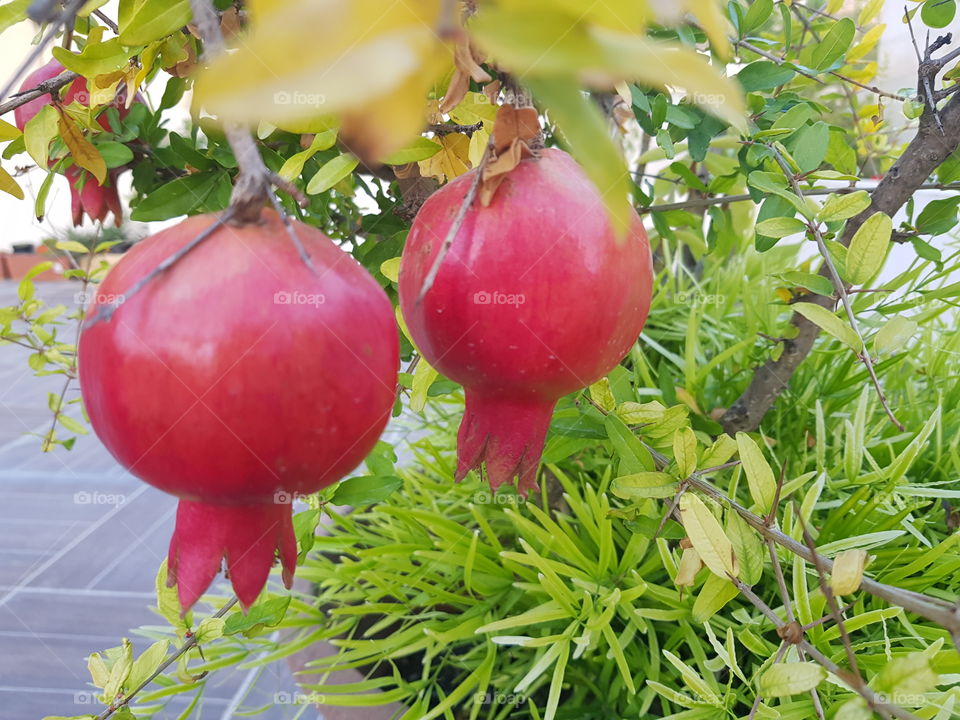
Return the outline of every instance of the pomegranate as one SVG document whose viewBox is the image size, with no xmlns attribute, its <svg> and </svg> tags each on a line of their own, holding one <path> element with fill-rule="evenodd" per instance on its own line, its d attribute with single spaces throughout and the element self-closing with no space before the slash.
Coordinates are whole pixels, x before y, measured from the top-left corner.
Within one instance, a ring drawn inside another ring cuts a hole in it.
<svg viewBox="0 0 960 720">
<path fill-rule="evenodd" d="M 100 185 L 98 181 L 83 169 L 73 164 L 64 171 L 71 189 L 72 219 L 75 226 L 82 225 L 84 214 L 92 220 L 104 221 L 110 212 L 118 223 L 122 220 L 122 211 L 116 184 L 117 178 L 124 168 L 115 168 L 109 171 L 106 185 Z M 35 88 L 39 84 L 64 72 L 64 68 L 55 58 L 28 76 L 20 88 L 21 92 Z M 28 102 L 14 110 L 15 123 L 20 130 L 45 106 L 51 103 L 51 95 L 44 95 Z M 90 105 L 86 79 L 77 78 L 68 87 L 63 96 L 63 104 L 67 105 L 76 100 L 85 105 Z M 129 112 L 123 101 L 125 93 L 121 92 L 117 97 L 117 106 L 121 120 Z M 103 130 L 114 131 L 120 128 L 112 128 L 106 114 L 101 112 L 98 121 Z"/>
<path fill-rule="evenodd" d="M 383 290 L 363 268 L 316 229 L 300 223 L 293 224 L 317 271 L 305 266 L 276 212 L 264 209 L 259 223 L 218 229 L 172 267 L 121 303 L 109 320 L 95 318 L 98 304 L 121 300 L 140 279 L 216 221 L 214 215 L 195 216 L 136 245 L 105 278 L 82 333 L 79 349 L 80 384 L 87 412 L 96 433 L 116 459 L 135 476 L 180 498 L 168 561 L 170 583 L 177 582 L 181 605 L 187 610 L 207 588 L 225 560 L 233 587 L 243 606 L 248 608 L 264 587 L 277 551 L 288 588 L 298 555 L 291 520 L 291 499 L 330 485 L 355 468 L 373 447 L 390 416 L 394 402 L 398 364 L 398 339 L 392 307 Z"/>
<path fill-rule="evenodd" d="M 557 149 L 545 149 L 538 158 L 527 158 L 508 174 L 487 208 L 475 203 L 468 210 L 432 286 L 420 300 L 422 286 L 472 182 L 474 170 L 446 185 L 429 198 L 414 220 L 401 261 L 399 280 L 400 305 L 412 336 L 428 363 L 465 387 L 466 409 L 458 434 L 457 480 L 484 463 L 493 490 L 518 476 L 518 490 L 525 495 L 534 485 L 546 434 L 557 399 L 602 377 L 621 360 L 640 334 L 651 302 L 652 266 L 648 240 L 637 215 L 626 240 L 617 241 L 599 192 L 569 155 Z"/>
</svg>

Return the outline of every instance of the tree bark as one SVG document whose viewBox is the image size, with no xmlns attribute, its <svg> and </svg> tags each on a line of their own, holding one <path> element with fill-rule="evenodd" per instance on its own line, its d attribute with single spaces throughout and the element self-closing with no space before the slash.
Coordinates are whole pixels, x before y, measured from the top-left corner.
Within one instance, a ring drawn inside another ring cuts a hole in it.
<svg viewBox="0 0 960 720">
<path fill-rule="evenodd" d="M 960 98 L 954 96 L 939 112 L 940 127 L 934 114 L 928 111 L 922 117 L 917 134 L 904 153 L 891 168 L 872 194 L 872 204 L 864 211 L 848 221 L 841 242 L 847 247 L 853 236 L 867 218 L 877 212 L 883 212 L 892 217 L 900 210 L 918 188 L 925 184 L 932 173 L 957 149 L 960 142 Z M 732 434 L 738 431 L 751 431 L 757 429 L 765 415 L 789 383 L 791 377 L 812 349 L 821 329 L 795 312 L 790 322 L 797 330 L 796 338 L 785 340 L 783 352 L 777 360 L 769 360 L 756 369 L 750 384 L 720 420 L 725 431 Z M 833 298 L 813 295 L 807 300 L 832 309 L 835 302 Z M 826 277 L 826 266 L 820 273 Z"/>
</svg>

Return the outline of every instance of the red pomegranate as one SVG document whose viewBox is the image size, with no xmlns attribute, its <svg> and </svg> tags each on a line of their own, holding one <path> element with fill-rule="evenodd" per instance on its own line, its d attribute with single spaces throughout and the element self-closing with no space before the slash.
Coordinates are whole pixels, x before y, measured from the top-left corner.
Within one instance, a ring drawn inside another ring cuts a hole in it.
<svg viewBox="0 0 960 720">
<path fill-rule="evenodd" d="M 617 240 L 599 192 L 571 157 L 558 149 L 545 149 L 538 158 L 524 159 L 507 177 L 486 208 L 475 203 L 468 211 L 430 290 L 419 300 L 425 279 L 472 181 L 472 171 L 443 187 L 424 204 L 413 223 L 402 257 L 399 279 L 400 304 L 414 341 L 430 364 L 466 388 L 466 412 L 459 429 L 457 479 L 484 463 L 493 489 L 517 476 L 522 494 L 533 488 L 553 408 L 560 397 L 599 380 L 622 359 L 641 332 L 651 301 L 652 273 L 649 242 L 636 214 L 627 240 Z"/>
<path fill-rule="evenodd" d="M 108 173 L 106 185 L 102 185 L 88 173 L 76 165 L 71 165 L 64 171 L 71 188 L 72 219 L 75 226 L 82 225 L 84 213 L 92 220 L 103 222 L 110 212 L 118 223 L 122 220 L 122 211 L 116 184 L 117 178 L 124 168 L 115 168 Z M 39 84 L 64 72 L 64 68 L 55 58 L 28 76 L 20 88 L 21 92 L 35 88 Z M 51 95 L 43 95 L 19 107 L 14 110 L 15 123 L 20 130 L 45 106 L 51 103 Z M 63 96 L 63 104 L 67 105 L 75 100 L 89 107 L 88 85 L 85 79 L 77 78 L 68 87 Z M 116 104 L 121 119 L 129 112 L 124 103 L 125 93 L 116 95 Z M 111 127 L 106 113 L 101 113 L 98 119 L 100 126 L 106 131 L 119 130 Z"/>
<path fill-rule="evenodd" d="M 291 499 L 297 494 L 314 492 L 335 482 L 356 467 L 373 447 L 390 416 L 394 402 L 398 364 L 398 339 L 392 307 L 383 290 L 363 268 L 315 228 L 293 223 L 317 270 L 306 267 L 275 211 L 263 210 L 260 223 L 220 228 L 171 268 L 125 300 L 133 284 L 216 221 L 213 215 L 195 216 L 136 245 L 103 281 L 79 343 L 80 384 L 87 412 L 98 436 L 118 461 L 137 477 L 180 498 L 168 562 L 171 582 L 176 581 L 182 607 L 189 608 L 208 587 L 225 557 L 230 579 L 244 608 L 259 596 L 278 552 L 286 585 L 291 582 L 298 552 L 291 522 Z M 98 303 L 122 302 L 109 320 L 95 318 Z"/>
</svg>

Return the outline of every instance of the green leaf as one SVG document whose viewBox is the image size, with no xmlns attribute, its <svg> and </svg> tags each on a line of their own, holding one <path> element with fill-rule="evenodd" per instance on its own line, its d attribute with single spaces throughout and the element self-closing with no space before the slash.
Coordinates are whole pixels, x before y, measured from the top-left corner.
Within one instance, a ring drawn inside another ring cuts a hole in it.
<svg viewBox="0 0 960 720">
<path fill-rule="evenodd" d="M 898 350 L 915 335 L 919 327 L 917 323 L 912 320 L 900 315 L 895 315 L 877 332 L 873 339 L 875 350 L 880 353 L 891 353 Z"/>
<path fill-rule="evenodd" d="M 845 279 L 852 284 L 864 284 L 877 274 L 884 263 L 892 234 L 892 219 L 882 212 L 877 212 L 868 218 L 856 232 L 850 243 L 845 263 Z"/>
<path fill-rule="evenodd" d="M 741 31 L 744 36 L 748 36 L 755 30 L 759 28 L 768 20 L 772 13 L 774 5 L 772 0 L 755 0 L 750 5 L 742 24 Z"/>
<path fill-rule="evenodd" d="M 206 617 L 199 624 L 195 632 L 196 642 L 199 644 L 207 643 L 220 638 L 224 634 L 225 620 L 223 617 Z"/>
<path fill-rule="evenodd" d="M 410 145 L 386 156 L 383 160 L 383 164 L 394 165 L 402 165 L 427 159 L 437 154 L 443 148 L 440 144 L 428 138 L 419 135 Z"/>
<path fill-rule="evenodd" d="M 767 669 L 760 678 L 758 690 L 763 697 L 783 697 L 807 692 L 817 687 L 827 676 L 826 670 L 814 662 L 797 662 L 795 663 L 777 663 Z"/>
<path fill-rule="evenodd" d="M 926 0 L 921 9 L 921 18 L 925 24 L 929 27 L 938 29 L 947 27 L 954 19 L 956 15 L 957 5 L 955 0 Z"/>
<path fill-rule="evenodd" d="M 825 222 L 832 222 L 846 219 L 853 217 L 869 207 L 871 203 L 871 196 L 865 191 L 862 190 L 845 194 L 835 194 L 828 196 L 817 216 L 818 220 Z"/>
<path fill-rule="evenodd" d="M 24 139 L 26 150 L 39 167 L 46 168 L 48 164 L 50 142 L 57 136 L 59 115 L 52 105 L 44 105 L 38 113 L 25 124 L 24 131 Z"/>
<path fill-rule="evenodd" d="M 335 143 L 339 129 L 334 128 L 317 134 L 307 149 L 288 157 L 279 171 L 279 176 L 287 180 L 292 181 L 300 176 L 306 162 L 318 152 L 331 148 Z"/>
<path fill-rule="evenodd" d="M 677 473 L 680 478 L 688 478 L 697 468 L 697 439 L 691 427 L 683 427 L 675 430 L 672 441 L 674 453 L 674 459 L 677 465 Z"/>
<path fill-rule="evenodd" d="M 823 162 L 827 153 L 830 136 L 829 126 L 825 122 L 820 121 L 813 124 L 802 127 L 795 135 L 792 142 L 793 156 L 801 172 L 810 172 L 818 168 Z"/>
<path fill-rule="evenodd" d="M 763 60 L 751 63 L 745 67 L 735 76 L 746 92 L 752 92 L 772 90 L 791 81 L 797 73 L 793 68 L 786 64 L 779 65 L 773 62 Z"/>
<path fill-rule="evenodd" d="M 607 122 L 594 103 L 587 99 L 576 86 L 562 79 L 531 79 L 529 84 L 535 96 L 541 100 L 562 133 L 562 139 L 579 162 L 603 199 L 605 203 L 615 230 L 619 237 L 625 237 L 631 222 L 631 210 L 627 199 L 631 189 L 630 177 L 619 149 L 610 137 Z"/>
<path fill-rule="evenodd" d="M 56 45 L 52 50 L 53 56 L 68 70 L 75 72 L 88 78 L 92 78 L 119 70 L 125 67 L 130 59 L 138 51 L 138 47 L 125 47 L 118 38 L 112 38 L 107 41 L 87 44 L 81 53 L 77 54 Z M 113 98 L 105 95 L 98 98 L 97 94 L 91 91 L 92 99 L 100 99 L 100 102 L 91 102 L 90 105 L 100 105 Z"/>
<path fill-rule="evenodd" d="M 402 486 L 403 482 L 400 478 L 393 476 L 358 476 L 340 482 L 330 502 L 336 505 L 347 505 L 355 507 L 363 507 L 383 501 Z"/>
<path fill-rule="evenodd" d="M 169 640 L 163 639 L 154 643 L 134 661 L 125 683 L 128 692 L 136 688 L 156 671 L 160 664 L 165 660 L 169 645 Z"/>
<path fill-rule="evenodd" d="M 741 572 L 740 579 L 747 585 L 754 585 L 760 581 L 763 572 L 765 555 L 765 545 L 759 534 L 736 512 L 728 509 L 726 516 L 726 535 L 730 540 L 739 563 Z"/>
<path fill-rule="evenodd" d="M 776 493 L 776 482 L 774 478 L 774 473 L 756 442 L 747 434 L 739 431 L 736 436 L 740 457 L 753 501 L 760 507 L 762 513 L 767 513 L 771 509 Z"/>
<path fill-rule="evenodd" d="M 164 220 L 190 213 L 202 207 L 215 188 L 211 172 L 186 175 L 171 181 L 152 191 L 131 213 L 131 220 L 142 222 Z"/>
<path fill-rule="evenodd" d="M 27 10 L 32 0 L 14 0 L 0 6 L 0 34 L 11 26 L 24 20 L 27 18 Z"/>
<path fill-rule="evenodd" d="M 765 236 L 779 239 L 785 237 L 799 233 L 805 233 L 807 228 L 806 224 L 797 218 L 791 217 L 778 217 L 765 220 L 757 224 L 756 229 L 757 233 Z"/>
<path fill-rule="evenodd" d="M 857 333 L 834 313 L 819 305 L 805 302 L 798 302 L 792 306 L 794 310 L 802 315 L 828 333 L 848 346 L 857 353 L 861 352 L 863 348 L 862 342 Z"/>
<path fill-rule="evenodd" d="M 124 144 L 117 142 L 110 141 L 106 142 L 95 143 L 97 148 L 103 158 L 107 168 L 112 169 L 120 167 L 125 165 L 132 161 L 134 157 L 133 152 Z"/>
<path fill-rule="evenodd" d="M 604 423 L 607 434 L 613 445 L 615 451 L 620 458 L 619 472 L 624 475 L 634 474 L 654 470 L 653 460 L 649 452 L 638 438 L 630 431 L 619 417 L 611 414 L 604 417 Z"/>
<path fill-rule="evenodd" d="M 307 185 L 306 190 L 307 194 L 319 194 L 327 191 L 339 182 L 349 176 L 359 164 L 359 159 L 351 154 L 344 153 L 325 163 L 311 179 Z"/>
<path fill-rule="evenodd" d="M 284 619 L 292 598 L 288 596 L 273 596 L 256 603 L 245 613 L 238 611 L 227 616 L 223 629 L 223 635 L 233 635 L 241 633 L 248 637 L 254 637 L 265 628 L 275 627 Z"/>
<path fill-rule="evenodd" d="M 118 24 L 120 29 L 120 40 L 124 45 L 133 46 L 144 45 L 169 35 L 188 24 L 192 18 L 189 0 L 119 0 Z"/>
<path fill-rule="evenodd" d="M 829 30 L 816 45 L 813 52 L 811 66 L 817 70 L 825 70 L 841 59 L 849 48 L 854 38 L 856 26 L 853 20 L 849 18 L 843 18 L 831 25 Z"/>
<path fill-rule="evenodd" d="M 931 691 L 938 683 L 938 674 L 931 668 L 929 659 L 925 654 L 917 652 L 890 660 L 874 679 L 872 685 L 878 690 L 890 695 L 905 694 L 916 695 Z"/>
<path fill-rule="evenodd" d="M 729 580 L 710 573 L 698 594 L 692 609 L 692 619 L 698 623 L 705 623 L 727 604 L 739 595 L 739 589 Z"/>
<path fill-rule="evenodd" d="M 957 225 L 957 211 L 960 204 L 960 195 L 931 201 L 923 208 L 916 221 L 916 228 L 918 232 L 924 234 L 937 235 L 949 232 Z"/>
<path fill-rule="evenodd" d="M 835 289 L 831 281 L 823 276 L 811 273 L 800 271 L 787 271 L 776 275 L 787 283 L 791 285 L 803 288 L 814 293 L 829 297 L 834 295 Z"/>
<path fill-rule="evenodd" d="M 663 472 L 645 471 L 615 478 L 611 485 L 611 492 L 618 497 L 625 499 L 652 498 L 663 498 L 672 497 L 676 494 L 677 486 L 676 478 Z"/>
</svg>

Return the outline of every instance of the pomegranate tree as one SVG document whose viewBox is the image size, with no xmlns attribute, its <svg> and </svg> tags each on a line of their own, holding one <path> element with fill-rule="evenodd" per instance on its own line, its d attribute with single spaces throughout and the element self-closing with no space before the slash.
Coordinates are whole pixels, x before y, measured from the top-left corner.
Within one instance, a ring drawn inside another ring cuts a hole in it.
<svg viewBox="0 0 960 720">
<path fill-rule="evenodd" d="M 484 463 L 493 489 L 517 476 L 522 494 L 533 487 L 553 409 L 559 397 L 599 380 L 621 360 L 640 334 L 651 300 L 652 272 L 649 245 L 639 217 L 635 213 L 628 237 L 617 240 L 600 194 L 571 157 L 558 149 L 545 149 L 538 157 L 525 159 L 507 175 L 487 207 L 474 203 L 467 211 L 432 285 L 421 299 L 423 284 L 473 181 L 474 170 L 456 179 L 430 197 L 414 220 L 402 258 L 399 279 L 400 304 L 411 334 L 428 363 L 466 388 L 466 412 L 459 429 L 457 479 Z"/>
<path fill-rule="evenodd" d="M 293 225 L 314 266 L 312 270 L 301 259 L 276 212 L 264 210 L 258 223 L 220 227 L 168 270 L 125 298 L 139 280 L 217 221 L 213 215 L 195 216 L 138 244 L 105 278 L 82 334 L 78 353 L 82 394 L 94 430 L 116 459 L 137 477 L 180 498 L 168 562 L 171 583 L 176 581 L 182 607 L 189 608 L 208 587 L 224 559 L 236 594 L 246 608 L 259 596 L 278 552 L 286 585 L 290 584 L 298 555 L 291 520 L 291 498 L 329 486 L 356 467 L 374 446 L 394 405 L 399 345 L 391 303 L 370 274 L 318 230 L 297 222 Z M 109 319 L 97 319 L 99 303 L 122 301 Z"/>
<path fill-rule="evenodd" d="M 64 172 L 70 185 L 73 223 L 76 227 L 83 223 L 83 215 L 102 223 L 111 212 L 118 223 L 122 220 L 122 212 L 117 187 L 117 179 L 124 168 L 115 168 L 107 174 L 106 184 L 102 185 L 92 176 L 77 165 L 70 165 Z M 62 74 L 66 68 L 54 59 L 28 76 L 21 86 L 21 92 L 32 89 L 41 83 Z M 20 130 L 45 106 L 52 102 L 51 95 L 44 95 L 28 102 L 14 110 L 15 123 Z M 68 105 L 75 100 L 86 106 L 90 105 L 87 81 L 78 77 L 67 88 L 62 97 L 63 105 Z M 107 131 L 118 131 L 121 129 L 112 127 L 106 113 L 101 113 L 97 120 L 100 126 Z M 117 97 L 116 106 L 121 119 L 129 113 L 123 101 L 125 93 L 121 92 Z"/>
</svg>

